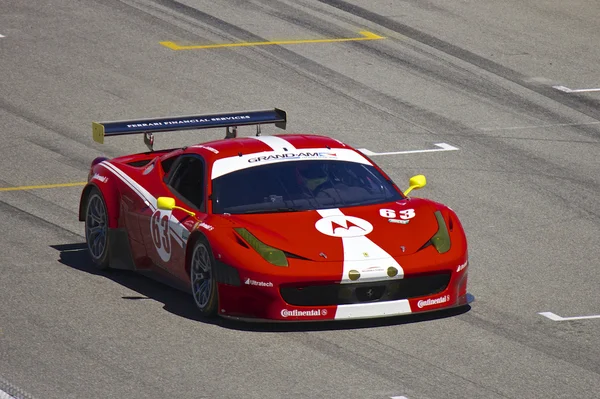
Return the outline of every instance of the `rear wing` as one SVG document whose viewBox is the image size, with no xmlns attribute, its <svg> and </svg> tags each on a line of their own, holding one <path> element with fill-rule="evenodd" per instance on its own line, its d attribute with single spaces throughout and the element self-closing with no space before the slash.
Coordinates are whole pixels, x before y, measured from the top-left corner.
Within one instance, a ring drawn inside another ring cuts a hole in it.
<svg viewBox="0 0 600 399">
<path fill-rule="evenodd" d="M 92 123 L 93 140 L 103 145 L 105 137 L 134 134 L 144 134 L 144 141 L 152 151 L 153 133 L 158 132 L 201 129 L 226 127 L 226 138 L 232 138 L 237 136 L 237 126 L 250 125 L 257 125 L 257 135 L 260 135 L 260 124 L 273 124 L 277 127 L 286 130 L 287 113 L 280 109 L 275 108 L 270 110 L 247 111 L 219 114 L 167 117 L 149 119 L 97 122 Z"/>
</svg>

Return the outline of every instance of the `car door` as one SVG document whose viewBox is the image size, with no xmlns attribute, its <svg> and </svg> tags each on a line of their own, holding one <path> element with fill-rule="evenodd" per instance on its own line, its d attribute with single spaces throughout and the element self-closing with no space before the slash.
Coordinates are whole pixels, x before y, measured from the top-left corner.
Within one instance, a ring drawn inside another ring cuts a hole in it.
<svg viewBox="0 0 600 399">
<path fill-rule="evenodd" d="M 170 270 L 169 265 L 173 262 L 177 262 L 181 257 L 182 248 L 184 244 L 181 238 L 181 227 L 177 231 L 171 230 L 171 219 L 179 220 L 184 219 L 176 212 L 157 209 L 156 204 L 158 197 L 174 197 L 167 183 L 180 162 L 181 153 L 176 153 L 165 158 L 155 161 L 146 168 L 140 177 L 142 184 L 146 191 L 143 197 L 145 201 L 144 205 L 139 208 L 138 212 L 139 228 L 144 241 L 144 245 L 149 263 L 155 265 L 164 270 Z"/>
<path fill-rule="evenodd" d="M 193 217 L 186 212 L 178 209 L 171 211 L 157 210 L 152 217 L 152 236 L 155 247 L 162 247 L 163 251 L 162 261 L 165 268 L 170 272 L 184 281 L 188 279 L 185 269 L 185 251 L 188 237 L 197 221 L 206 218 L 206 173 L 205 160 L 198 154 L 187 154 L 179 157 L 165 178 L 165 187 L 167 191 L 165 195 L 174 198 L 177 206 L 195 213 Z"/>
</svg>

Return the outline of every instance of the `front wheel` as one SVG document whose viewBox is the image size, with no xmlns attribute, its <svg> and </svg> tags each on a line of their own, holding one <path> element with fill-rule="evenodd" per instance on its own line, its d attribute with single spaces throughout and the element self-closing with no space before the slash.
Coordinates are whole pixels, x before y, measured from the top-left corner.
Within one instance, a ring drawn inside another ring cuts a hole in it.
<svg viewBox="0 0 600 399">
<path fill-rule="evenodd" d="M 95 267 L 100 270 L 109 268 L 108 227 L 108 215 L 106 205 L 101 193 L 97 188 L 93 188 L 90 193 L 87 199 L 85 222 L 85 231 L 87 247 Z"/>
<path fill-rule="evenodd" d="M 190 271 L 191 289 L 194 300 L 197 307 L 204 316 L 209 317 L 215 316 L 217 312 L 218 302 L 218 297 L 216 280 L 214 274 L 215 261 L 211 250 L 207 240 L 203 237 L 195 241 L 190 262 Z"/>
</svg>

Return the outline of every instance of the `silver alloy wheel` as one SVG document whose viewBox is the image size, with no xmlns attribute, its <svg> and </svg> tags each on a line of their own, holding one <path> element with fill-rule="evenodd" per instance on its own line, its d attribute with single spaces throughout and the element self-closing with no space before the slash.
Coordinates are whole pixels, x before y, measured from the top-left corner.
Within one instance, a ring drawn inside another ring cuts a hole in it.
<svg viewBox="0 0 600 399">
<path fill-rule="evenodd" d="M 212 280 L 211 259 L 206 245 L 202 242 L 198 242 L 194 248 L 192 256 L 190 271 L 192 294 L 197 305 L 200 309 L 204 309 L 208 305 L 212 292 Z"/>
<path fill-rule="evenodd" d="M 107 229 L 108 221 L 103 199 L 101 198 L 99 194 L 93 193 L 89 199 L 86 212 L 86 238 L 89 251 L 91 256 L 96 260 L 101 260 L 105 253 L 107 245 Z"/>
</svg>

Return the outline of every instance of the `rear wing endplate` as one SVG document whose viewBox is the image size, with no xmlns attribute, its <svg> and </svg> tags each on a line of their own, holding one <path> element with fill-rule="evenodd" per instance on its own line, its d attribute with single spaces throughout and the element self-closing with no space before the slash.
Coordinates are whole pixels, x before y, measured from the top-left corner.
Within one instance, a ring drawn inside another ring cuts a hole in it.
<svg viewBox="0 0 600 399">
<path fill-rule="evenodd" d="M 222 127 L 227 128 L 226 138 L 236 137 L 237 131 L 236 126 L 250 125 L 273 124 L 280 129 L 286 129 L 287 116 L 285 111 L 276 108 L 268 110 L 246 111 L 221 114 L 182 116 L 147 119 L 100 122 L 92 122 L 93 140 L 103 145 L 105 137 L 134 134 L 145 134 L 144 140 L 150 148 L 153 143 L 152 133 L 172 131 L 202 129 Z M 260 135 L 260 126 L 257 126 L 257 135 Z M 229 128 L 234 128 L 232 133 Z"/>
</svg>

